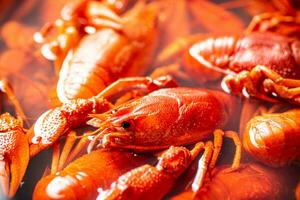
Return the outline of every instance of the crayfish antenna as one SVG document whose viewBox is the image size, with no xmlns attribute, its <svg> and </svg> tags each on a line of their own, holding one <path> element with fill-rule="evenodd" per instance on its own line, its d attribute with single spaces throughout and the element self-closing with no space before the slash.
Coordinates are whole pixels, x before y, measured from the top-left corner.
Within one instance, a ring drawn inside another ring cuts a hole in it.
<svg viewBox="0 0 300 200">
<path fill-rule="evenodd" d="M 87 148 L 87 152 L 90 153 L 94 148 L 96 144 L 96 142 L 97 144 L 99 140 L 103 138 L 106 133 L 108 129 L 108 128 L 100 128 L 90 134 L 88 135 L 96 135 L 91 141 L 88 146 Z"/>
</svg>

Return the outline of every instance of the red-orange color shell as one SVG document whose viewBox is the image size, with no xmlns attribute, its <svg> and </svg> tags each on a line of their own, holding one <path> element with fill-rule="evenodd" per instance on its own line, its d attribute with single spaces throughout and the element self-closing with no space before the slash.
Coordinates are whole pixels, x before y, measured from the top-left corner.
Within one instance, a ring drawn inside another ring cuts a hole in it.
<svg viewBox="0 0 300 200">
<path fill-rule="evenodd" d="M 281 199 L 285 195 L 286 195 L 284 187 L 283 179 L 281 178 L 281 174 L 274 170 L 261 165 L 255 164 L 242 164 L 239 169 L 232 171 L 227 167 L 223 167 L 217 168 L 213 170 L 209 179 L 207 179 L 203 186 L 198 193 L 196 199 L 208 200 L 211 199 L 277 199 Z"/>
<path fill-rule="evenodd" d="M 136 156 L 132 153 L 115 150 L 106 150 L 102 149 L 83 156 L 73 162 L 60 172 L 54 175 L 50 175 L 43 178 L 36 185 L 33 195 L 33 200 L 44 199 L 44 200 L 49 199 L 55 200 L 62 199 L 66 200 L 75 199 L 95 199 L 97 195 L 97 188 L 107 189 L 113 181 L 114 181 L 120 176 L 129 170 L 145 163 L 145 157 L 141 156 Z"/>
<path fill-rule="evenodd" d="M 190 52 L 186 55 L 184 61 L 186 69 L 195 80 L 198 80 L 199 72 L 205 77 L 204 80 L 199 80 L 201 82 L 216 79 L 221 77 L 222 73 L 216 73 L 216 71 L 220 71 L 226 74 L 231 73 L 237 73 L 245 70 L 249 71 L 258 65 L 263 65 L 268 67 L 276 72 L 284 78 L 289 78 L 300 79 L 300 53 L 299 55 L 300 47 L 300 41 L 297 39 L 269 32 L 254 32 L 250 34 L 240 37 L 230 36 L 226 37 L 210 38 L 199 43 L 195 44 L 199 50 L 199 55 L 203 58 L 203 63 L 195 62 L 195 59 L 190 54 Z M 211 77 L 210 72 L 216 70 Z"/>
<path fill-rule="evenodd" d="M 215 129 L 224 127 L 227 123 L 232 115 L 233 106 L 237 103 L 235 98 L 228 95 L 222 92 L 213 90 L 180 87 L 176 88 L 162 89 L 153 92 L 148 95 L 133 101 L 121 105 L 117 107 L 111 112 L 107 113 L 107 118 L 102 126 L 107 127 L 116 128 L 119 132 L 130 136 L 131 137 L 123 141 L 120 137 L 120 146 L 128 144 L 128 145 L 148 147 L 158 147 L 165 148 L 174 145 L 181 145 L 200 141 L 209 137 Z M 129 128 L 121 128 L 124 122 L 131 124 Z"/>
<path fill-rule="evenodd" d="M 251 119 L 248 123 L 245 131 L 243 137 L 243 141 L 244 147 L 248 153 L 260 161 L 266 164 L 274 166 L 283 166 L 288 164 L 292 162 L 296 159 L 300 157 L 300 109 L 294 109 L 283 113 L 269 114 L 265 114 L 261 116 L 257 116 Z"/>
<path fill-rule="evenodd" d="M 119 31 L 112 29 L 106 28 L 98 30 L 96 33 L 84 36 L 74 50 L 70 51 L 63 63 L 57 87 L 57 91 L 59 99 L 64 102 L 70 99 L 79 98 L 88 98 L 96 95 L 111 83 L 121 77 L 142 75 L 147 69 L 151 61 L 157 45 L 158 37 L 157 38 L 158 30 L 157 24 L 158 11 L 155 6 L 147 6 L 143 9 L 139 9 L 136 13 L 129 12 L 128 16 L 125 15 L 123 19 L 124 20 L 123 29 Z"/>
<path fill-rule="evenodd" d="M 110 200 L 124 199 L 137 200 L 141 199 L 145 200 L 149 200 L 162 199 L 165 195 L 173 186 L 176 179 L 190 164 L 193 158 L 189 150 L 183 147 L 176 147 L 172 146 L 166 151 L 162 155 L 159 159 L 158 163 L 155 167 L 147 164 L 140 167 L 134 169 L 124 174 L 117 179 L 111 186 L 109 190 L 101 191 L 99 193 L 97 200 L 109 199 Z"/>
</svg>

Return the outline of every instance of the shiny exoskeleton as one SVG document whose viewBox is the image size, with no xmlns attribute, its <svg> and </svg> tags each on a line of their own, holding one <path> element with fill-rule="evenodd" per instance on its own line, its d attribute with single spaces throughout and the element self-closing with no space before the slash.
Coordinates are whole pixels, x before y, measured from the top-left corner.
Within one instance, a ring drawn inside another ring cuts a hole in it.
<svg viewBox="0 0 300 200">
<path fill-rule="evenodd" d="M 3 113 L 5 114 L 0 115 L 0 182 L 1 188 L 4 194 L 9 197 L 13 197 L 15 194 L 21 182 L 26 171 L 29 160 L 29 146 L 26 134 L 22 127 L 22 123 L 20 120 L 16 119 L 8 113 Z"/>
<path fill-rule="evenodd" d="M 68 166 L 58 173 L 44 177 L 36 185 L 33 195 L 33 199 L 57 199 L 84 199 L 86 200 L 95 199 L 97 195 L 97 189 L 100 188 L 105 189 L 109 188 L 110 184 L 127 171 L 144 164 L 147 159 L 146 156 L 137 156 L 130 152 L 115 150 L 107 150 L 103 149 L 92 152 L 81 157 L 72 162 Z"/>
<path fill-rule="evenodd" d="M 205 139 L 211 136 L 213 131 L 218 128 L 222 128 L 226 125 L 233 113 L 233 105 L 237 102 L 234 98 L 222 92 L 204 89 L 187 88 L 183 87 L 160 89 L 145 96 L 132 101 L 126 102 L 105 113 L 93 116 L 99 119 L 98 126 L 101 128 L 96 132 L 100 132 L 95 136 L 94 140 L 91 144 L 101 139 L 102 146 L 107 147 L 129 148 L 132 149 L 150 151 L 157 149 L 162 149 L 167 148 L 172 145 L 180 145 L 192 143 Z"/>
<path fill-rule="evenodd" d="M 45 56 L 51 58 L 56 59 L 56 64 L 60 66 L 59 78 L 57 86 L 57 96 L 61 102 L 66 102 L 72 99 L 81 98 L 88 98 L 96 95 L 112 82 L 123 77 L 142 75 L 148 68 L 154 54 L 158 40 L 158 25 L 159 7 L 156 3 L 148 4 L 139 3 L 121 17 L 100 2 L 92 1 L 82 1 L 81 4 L 71 7 L 69 12 L 66 13 L 68 20 L 57 21 L 56 25 L 58 32 L 56 37 L 52 38 L 43 45 L 42 51 Z M 43 29 L 51 29 L 48 26 Z M 46 30 L 44 36 L 50 30 Z M 88 29 L 92 30 L 90 33 Z"/>
<path fill-rule="evenodd" d="M 241 93 L 274 102 L 280 99 L 285 99 L 293 103 L 299 104 L 299 96 L 298 92 L 292 89 L 300 87 L 300 73 L 299 69 L 300 63 L 300 41 L 295 38 L 281 35 L 276 33 L 266 32 L 253 32 L 241 37 L 228 36 L 230 37 L 211 38 L 193 45 L 189 51 L 190 59 L 197 59 L 198 72 L 204 67 L 203 71 L 209 79 L 209 68 L 212 71 L 220 72 L 218 76 L 213 76 L 213 78 L 219 78 L 223 74 L 227 75 L 223 80 L 222 85 L 223 89 L 229 92 L 236 93 Z M 196 70 L 194 66 L 191 70 Z"/>
<path fill-rule="evenodd" d="M 176 179 L 187 168 L 200 152 L 202 146 L 199 144 L 191 151 L 183 147 L 176 147 L 172 146 L 165 152 L 160 156 L 157 165 L 154 167 L 150 165 L 144 165 L 140 167 L 134 169 L 119 177 L 111 186 L 108 190 L 100 190 L 98 195 L 97 200 L 102 200 L 107 199 L 116 200 L 121 199 L 125 200 L 134 199 L 138 200 L 139 199 L 153 199 L 158 200 L 164 197 L 167 192 L 172 188 Z"/>
<path fill-rule="evenodd" d="M 300 157 L 300 136 L 299 132 L 300 128 L 300 109 L 293 109 L 283 113 L 266 114 L 252 118 L 247 124 L 246 129 L 243 135 L 243 140 L 244 148 L 253 156 L 262 162 L 269 165 L 274 166 L 283 166 L 289 164 L 295 160 Z"/>
<path fill-rule="evenodd" d="M 248 164 L 243 164 L 236 170 L 232 170 L 227 166 L 223 166 L 215 168 L 205 180 L 203 186 L 196 194 L 189 190 L 182 193 L 171 198 L 172 200 L 191 199 L 207 200 L 214 199 L 281 199 L 286 197 L 287 193 L 284 187 L 284 180 L 283 175 L 279 173 L 275 170 L 267 167 L 263 165 L 255 163 L 246 163 Z M 240 187 L 241 182 L 243 182 L 243 187 Z"/>
</svg>

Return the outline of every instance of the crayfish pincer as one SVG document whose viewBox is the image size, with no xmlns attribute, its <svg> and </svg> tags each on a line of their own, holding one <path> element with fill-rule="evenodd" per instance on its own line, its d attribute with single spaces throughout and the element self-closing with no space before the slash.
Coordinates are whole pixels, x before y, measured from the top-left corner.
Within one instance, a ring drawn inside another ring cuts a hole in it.
<svg viewBox="0 0 300 200">
<path fill-rule="evenodd" d="M 147 164 L 140 167 L 134 169 L 119 177 L 117 181 L 112 184 L 110 189 L 106 190 L 100 190 L 97 200 L 112 199 L 110 200 L 117 199 L 146 199 L 159 199 L 163 198 L 168 191 L 172 188 L 176 179 L 179 175 L 185 171 L 185 170 L 197 156 L 203 148 L 203 143 L 199 143 L 195 145 L 194 150 L 190 151 L 183 147 L 177 147 L 171 146 L 167 151 L 163 153 L 155 167 Z"/>
<path fill-rule="evenodd" d="M 27 138 L 22 126 L 22 122 L 20 120 L 16 119 L 8 113 L 3 113 L 5 114 L 0 115 L 0 183 L 3 191 L 6 196 L 13 197 L 15 194 L 19 186 L 25 173 L 29 160 L 29 146 Z"/>
</svg>

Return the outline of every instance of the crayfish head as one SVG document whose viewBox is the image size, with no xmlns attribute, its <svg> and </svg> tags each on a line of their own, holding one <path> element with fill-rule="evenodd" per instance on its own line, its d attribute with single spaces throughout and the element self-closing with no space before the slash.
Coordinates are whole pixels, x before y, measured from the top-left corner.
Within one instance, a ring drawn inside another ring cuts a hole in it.
<svg viewBox="0 0 300 200">
<path fill-rule="evenodd" d="M 93 148 L 96 143 L 98 143 L 98 146 L 107 147 L 131 148 L 134 143 L 134 135 L 138 127 L 136 126 L 139 121 L 139 117 L 132 114 L 132 110 L 130 106 L 124 106 L 119 108 L 113 109 L 105 113 L 99 114 L 94 114 L 90 116 L 95 117 L 89 121 L 88 124 L 98 128 L 94 133 L 95 137 L 93 137 L 91 142 L 89 146 L 89 152 Z"/>
<path fill-rule="evenodd" d="M 26 134 L 24 132 L 20 121 L 14 118 L 10 114 L 6 113 L 0 116 L 0 178 L 0 185 L 2 190 L 5 195 L 9 197 L 13 197 L 17 190 L 25 173 L 29 160 L 29 146 Z"/>
</svg>

